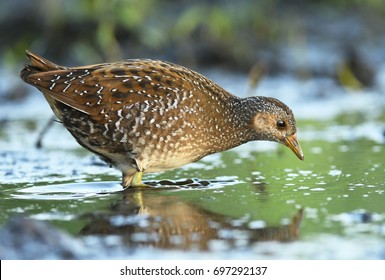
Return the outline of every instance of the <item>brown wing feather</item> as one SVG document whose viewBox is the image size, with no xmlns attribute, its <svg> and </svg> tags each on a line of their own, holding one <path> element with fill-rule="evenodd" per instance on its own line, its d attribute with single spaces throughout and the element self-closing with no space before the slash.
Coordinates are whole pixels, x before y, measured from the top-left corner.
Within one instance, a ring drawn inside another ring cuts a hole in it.
<svg viewBox="0 0 385 280">
<path fill-rule="evenodd" d="M 118 62 L 68 68 L 60 66 L 31 53 L 27 53 L 32 65 L 24 68 L 21 74 L 23 79 L 54 99 L 88 115 L 93 119 L 101 123 L 107 122 L 112 111 L 119 111 L 124 107 L 132 104 L 164 100 L 182 92 L 194 92 L 195 98 L 199 99 L 199 95 L 210 94 L 210 90 L 217 96 L 223 95 L 226 100 L 230 94 L 223 90 L 219 91 L 219 86 L 197 73 L 181 66 L 157 60 L 135 59 Z"/>
<path fill-rule="evenodd" d="M 61 66 L 54 63 L 46 59 L 31 52 L 27 51 L 26 50 L 26 54 L 28 58 L 34 67 L 36 67 L 42 71 L 46 71 L 58 69 L 66 69 L 66 67 Z"/>
<path fill-rule="evenodd" d="M 175 84 L 175 80 L 182 78 L 177 72 L 168 71 L 158 67 L 153 67 L 155 62 L 132 60 L 132 61 L 110 64 L 100 64 L 81 67 L 67 68 L 58 68 L 48 71 L 39 71 L 35 69 L 30 70 L 28 77 L 23 76 L 25 80 L 36 87 L 44 93 L 50 95 L 55 99 L 75 109 L 85 113 L 97 119 L 107 114 L 112 110 L 116 111 L 120 109 L 125 105 L 133 104 L 148 99 L 156 99 L 165 98 L 169 95 L 181 90 L 181 86 Z"/>
</svg>

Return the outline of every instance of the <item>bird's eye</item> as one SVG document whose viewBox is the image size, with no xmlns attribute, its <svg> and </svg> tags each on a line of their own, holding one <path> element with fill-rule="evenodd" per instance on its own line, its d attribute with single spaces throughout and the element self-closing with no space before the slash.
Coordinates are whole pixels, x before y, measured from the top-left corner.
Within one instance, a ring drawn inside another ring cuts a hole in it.
<svg viewBox="0 0 385 280">
<path fill-rule="evenodd" d="M 276 122 L 278 128 L 282 128 L 286 127 L 286 125 L 285 121 L 281 120 L 278 120 L 277 123 Z"/>
</svg>

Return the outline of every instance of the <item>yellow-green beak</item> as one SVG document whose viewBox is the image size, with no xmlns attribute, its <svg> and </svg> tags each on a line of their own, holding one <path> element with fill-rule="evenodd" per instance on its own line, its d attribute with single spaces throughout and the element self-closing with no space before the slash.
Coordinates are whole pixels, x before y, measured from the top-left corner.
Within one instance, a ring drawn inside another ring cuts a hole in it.
<svg viewBox="0 0 385 280">
<path fill-rule="evenodd" d="M 296 134 L 293 134 L 293 135 L 285 137 L 283 143 L 283 144 L 291 149 L 300 160 L 304 160 L 304 157 L 303 152 L 298 142 Z"/>
</svg>

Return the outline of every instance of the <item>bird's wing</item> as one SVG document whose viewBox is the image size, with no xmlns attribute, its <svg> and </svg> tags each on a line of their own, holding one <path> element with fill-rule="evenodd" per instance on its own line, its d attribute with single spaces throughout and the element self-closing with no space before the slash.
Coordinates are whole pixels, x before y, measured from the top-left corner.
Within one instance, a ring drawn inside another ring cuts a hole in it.
<svg viewBox="0 0 385 280">
<path fill-rule="evenodd" d="M 68 68 L 57 65 L 33 54 L 28 54 L 33 65 L 28 65 L 21 71 L 21 77 L 28 83 L 34 86 L 50 97 L 88 115 L 95 120 L 107 119 L 111 111 L 120 111 L 123 107 L 135 104 L 154 104 L 161 101 L 164 105 L 171 99 L 183 100 L 192 98 L 199 99 L 204 99 L 204 95 L 220 95 L 232 95 L 224 91 L 217 92 L 218 86 L 208 79 L 197 73 L 181 66 L 157 60 L 134 59 L 113 63 L 108 63 Z"/>
<path fill-rule="evenodd" d="M 110 64 L 101 64 L 79 67 L 59 69 L 57 68 L 46 71 L 33 65 L 27 66 L 22 72 L 24 80 L 55 99 L 75 109 L 95 117 L 101 112 L 106 113 L 112 109 L 118 109 L 125 105 L 133 104 L 148 99 L 154 99 L 165 98 L 182 90 L 190 90 L 194 86 L 184 82 L 182 87 L 180 81 L 182 77 L 177 71 L 173 72 L 158 66 L 156 67 L 151 66 L 154 62 L 134 60 Z"/>
</svg>

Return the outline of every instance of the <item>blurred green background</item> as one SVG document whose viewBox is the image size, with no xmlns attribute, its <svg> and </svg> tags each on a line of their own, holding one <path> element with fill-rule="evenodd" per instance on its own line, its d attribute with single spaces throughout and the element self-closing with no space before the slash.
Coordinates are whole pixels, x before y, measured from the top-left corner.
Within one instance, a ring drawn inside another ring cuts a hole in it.
<svg viewBox="0 0 385 280">
<path fill-rule="evenodd" d="M 28 49 L 43 55 L 63 64 L 83 64 L 137 57 L 154 57 L 169 60 L 192 67 L 212 65 L 225 67 L 241 71 L 248 71 L 256 62 L 261 61 L 269 65 L 269 72 L 276 72 L 284 69 L 275 52 L 280 45 L 304 44 L 310 36 L 319 36 L 319 40 L 324 40 L 324 34 L 330 40 L 340 42 L 342 46 L 361 43 L 353 36 L 329 33 L 322 34 L 322 28 L 333 30 L 333 22 L 342 18 L 354 17 L 355 21 L 363 22 L 364 30 L 358 30 L 361 40 L 369 40 L 383 32 L 385 9 L 384 0 L 306 0 L 244 0 L 234 1 L 198 0 L 194 1 L 158 0 L 79 0 L 9 0 L 0 2 L 0 56 L 3 67 L 14 67 L 23 61 L 24 50 Z M 355 24 L 345 31 L 354 33 Z"/>
</svg>

